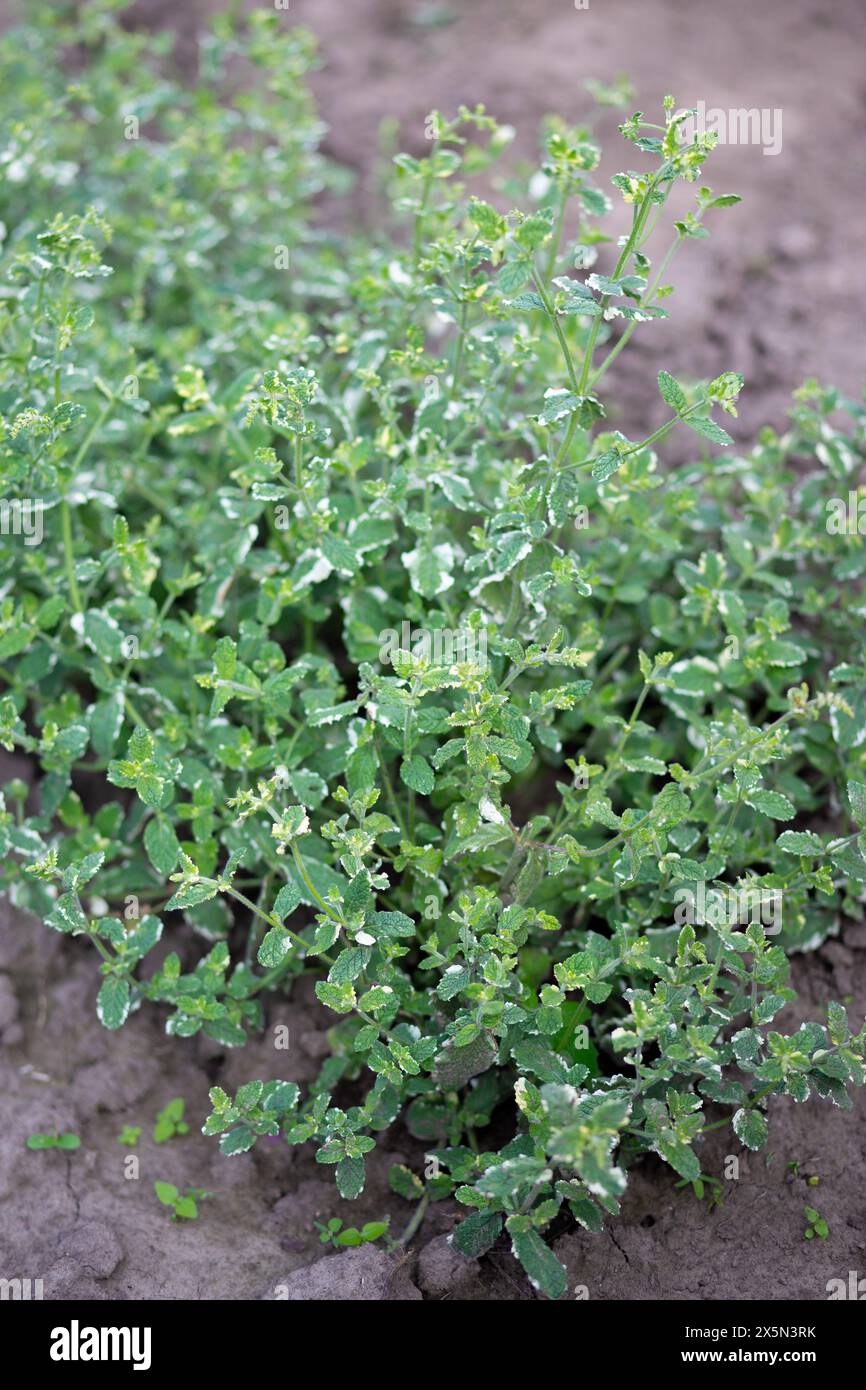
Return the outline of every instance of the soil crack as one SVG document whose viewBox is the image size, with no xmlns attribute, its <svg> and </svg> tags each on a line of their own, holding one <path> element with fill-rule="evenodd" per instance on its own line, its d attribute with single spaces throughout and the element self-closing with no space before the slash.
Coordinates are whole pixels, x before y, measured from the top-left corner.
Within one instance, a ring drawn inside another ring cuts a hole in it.
<svg viewBox="0 0 866 1390">
<path fill-rule="evenodd" d="M 75 1209 L 75 1221 L 78 1222 L 80 1218 L 80 1211 L 81 1207 L 80 1200 L 72 1184 L 72 1159 L 66 1158 L 66 1187 L 73 1201 Z"/>
<path fill-rule="evenodd" d="M 611 1226 L 609 1232 L 612 1242 L 624 1258 L 627 1265 L 631 1264 L 629 1258 L 626 1252 L 618 1240 L 615 1232 Z"/>
</svg>

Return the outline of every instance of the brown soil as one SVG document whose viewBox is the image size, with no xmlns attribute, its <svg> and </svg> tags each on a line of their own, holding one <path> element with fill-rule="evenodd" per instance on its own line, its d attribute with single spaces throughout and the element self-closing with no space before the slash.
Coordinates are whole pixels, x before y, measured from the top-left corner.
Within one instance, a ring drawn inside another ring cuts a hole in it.
<svg viewBox="0 0 866 1390">
<path fill-rule="evenodd" d="M 866 182 L 866 143 L 855 136 L 866 118 L 866 83 L 862 60 L 866 18 L 861 0 L 761 0 L 730 0 L 723 5 L 696 4 L 691 0 L 592 0 L 584 11 L 568 0 L 379 0 L 347 7 L 345 0 L 289 0 L 291 19 L 312 28 L 321 45 L 323 65 L 312 84 L 329 131 L 324 148 L 359 176 L 349 210 L 326 207 L 328 220 L 376 222 L 380 130 L 384 120 L 398 120 L 400 147 L 425 154 L 425 116 L 434 107 L 446 114 L 479 101 L 517 131 L 509 158 L 536 160 L 539 123 L 551 111 L 576 124 L 592 115 L 585 79 L 607 81 L 624 71 L 637 89 L 635 107 L 652 117 L 669 91 L 681 106 L 781 110 L 782 151 L 766 156 L 760 144 L 720 144 L 705 171 L 715 191 L 741 193 L 744 202 L 710 220 L 711 240 L 690 242 L 674 261 L 670 319 L 646 325 L 607 377 L 609 399 L 626 403 L 615 423 L 638 437 L 654 428 L 665 412 L 654 385 L 660 366 L 689 378 L 739 370 L 747 380 L 735 436 L 746 442 L 762 424 L 783 428 L 792 392 L 810 375 L 860 398 L 866 376 L 866 341 L 862 332 L 862 191 Z M 172 0 L 139 0 L 141 22 L 179 29 L 181 61 L 195 63 L 195 32 L 215 0 L 188 0 L 181 11 Z M 595 127 L 605 152 L 599 185 L 620 169 L 639 167 L 642 158 L 616 131 L 623 113 L 607 111 Z M 649 248 L 654 257 L 664 253 L 669 241 L 667 220 Z M 677 190 L 676 214 L 690 205 L 690 190 Z M 665 450 L 673 458 L 688 444 L 674 441 Z M 626 215 L 614 195 L 622 227 Z"/>
<path fill-rule="evenodd" d="M 480 1262 L 467 1262 L 450 1250 L 444 1238 L 464 1212 L 452 1201 L 434 1205 L 403 1257 L 375 1248 L 326 1253 L 313 1224 L 338 1214 L 348 1226 L 389 1217 L 394 1236 L 406 1226 L 413 1209 L 388 1189 L 388 1168 L 397 1161 L 422 1171 L 423 1149 L 398 1123 L 368 1159 L 369 1184 L 357 1203 L 340 1202 L 329 1171 L 317 1165 L 308 1149 L 287 1147 L 282 1140 L 261 1141 L 251 1154 L 227 1159 L 198 1131 L 208 1110 L 207 1089 L 217 1082 L 232 1091 L 245 1080 L 281 1076 L 308 1083 L 327 1049 L 322 1009 L 304 986 L 290 999 L 270 1000 L 264 1032 L 240 1051 L 225 1051 L 204 1039 L 167 1039 L 159 1009 L 140 1011 L 115 1035 L 101 1028 L 95 1016 L 97 965 L 89 945 L 52 934 L 34 919 L 0 904 L 0 1083 L 4 1121 L 0 1138 L 0 1274 L 44 1281 L 45 1298 L 122 1299 L 534 1299 L 504 1241 Z M 770 1154 L 749 1155 L 725 1129 L 708 1138 L 702 1157 L 704 1172 L 721 1180 L 723 1205 L 712 1210 L 675 1186 L 671 1171 L 650 1159 L 632 1172 L 622 1216 L 599 1235 L 565 1234 L 555 1244 L 568 1269 L 570 1294 L 598 1299 L 824 1299 L 828 1280 L 866 1267 L 866 1196 L 862 1183 L 866 1098 L 860 1093 L 852 1116 L 817 1101 L 801 1107 L 781 1098 L 772 1103 Z M 795 984 L 803 993 L 782 1026 L 818 1016 L 830 997 L 866 998 L 866 930 L 860 928 L 795 963 Z M 155 1179 L 211 1191 L 196 1222 L 174 1224 L 153 1193 Z M 151 1133 L 155 1114 L 175 1095 L 186 1099 L 190 1134 L 156 1146 Z M 83 1147 L 73 1154 L 27 1151 L 27 1135 L 56 1129 L 80 1134 Z M 831 1226 L 828 1240 L 804 1241 L 803 1205 L 814 1203 Z M 124 1125 L 142 1125 L 145 1131 L 134 1150 L 116 1142 Z M 274 1049 L 274 1025 L 289 1027 L 289 1050 Z M 724 1179 L 727 1156 L 739 1158 L 739 1179 Z M 817 1189 L 806 1184 L 809 1174 L 821 1177 Z"/>
</svg>

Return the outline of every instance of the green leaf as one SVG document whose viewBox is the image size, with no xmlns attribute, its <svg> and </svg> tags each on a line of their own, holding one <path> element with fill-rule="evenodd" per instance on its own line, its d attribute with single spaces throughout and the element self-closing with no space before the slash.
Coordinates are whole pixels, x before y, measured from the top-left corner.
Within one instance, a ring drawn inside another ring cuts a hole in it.
<svg viewBox="0 0 866 1390">
<path fill-rule="evenodd" d="M 254 1145 L 256 1141 L 256 1135 L 248 1125 L 243 1124 L 221 1136 L 219 1146 L 222 1153 L 228 1156 L 235 1156 L 249 1151 Z"/>
<path fill-rule="evenodd" d="M 118 661 L 122 656 L 122 644 L 124 635 L 117 621 L 102 609 L 90 608 L 85 615 L 83 622 L 83 634 L 86 642 L 98 656 L 108 663 Z"/>
<path fill-rule="evenodd" d="M 102 758 L 111 757 L 115 750 L 116 743 L 123 723 L 124 711 L 123 694 L 118 690 L 104 697 L 91 706 L 88 711 L 88 726 L 90 730 L 91 742 L 95 753 Z"/>
<path fill-rule="evenodd" d="M 389 1222 L 387 1221 L 373 1221 L 365 1223 L 361 1228 L 360 1233 L 363 1241 L 367 1243 L 375 1241 L 385 1234 L 388 1229 Z"/>
<path fill-rule="evenodd" d="M 531 291 L 522 293 L 510 301 L 510 307 L 522 310 L 545 310 L 544 302 L 536 292 Z"/>
<path fill-rule="evenodd" d="M 606 480 L 621 467 L 625 460 L 622 454 L 616 449 L 608 449 L 597 455 L 593 462 L 591 473 L 594 480 L 602 482 Z"/>
<path fill-rule="evenodd" d="M 86 856 L 81 860 L 69 866 L 63 874 L 63 887 L 68 890 L 78 891 L 94 877 L 104 861 L 105 856 L 103 852 L 99 851 Z"/>
<path fill-rule="evenodd" d="M 848 877 L 861 882 L 866 882 L 866 859 L 853 844 L 842 845 L 835 847 L 831 844 L 826 850 L 833 865 L 840 870 Z"/>
<path fill-rule="evenodd" d="M 289 882 L 282 887 L 277 895 L 272 911 L 273 915 L 281 919 L 288 917 L 295 911 L 302 901 L 300 890 L 294 882 Z"/>
<path fill-rule="evenodd" d="M 146 825 L 144 835 L 145 850 L 152 865 L 159 875 L 165 876 L 171 873 L 176 865 L 180 849 L 179 843 L 173 827 L 168 820 L 152 819 Z"/>
<path fill-rule="evenodd" d="M 258 949 L 257 958 L 260 964 L 268 968 L 274 968 L 280 964 L 292 946 L 292 938 L 286 930 L 280 927 L 274 927 L 267 932 Z"/>
<path fill-rule="evenodd" d="M 830 1001 L 827 1006 L 829 1031 L 832 1042 L 838 1046 L 842 1046 L 849 1040 L 849 1028 L 847 1014 L 845 1008 L 836 1001 Z"/>
<path fill-rule="evenodd" d="M 341 1196 L 348 1200 L 354 1200 L 359 1197 L 364 1188 L 365 1182 L 365 1164 L 363 1156 L 358 1157 L 347 1157 L 337 1164 L 335 1171 L 336 1182 Z"/>
<path fill-rule="evenodd" d="M 440 1085 L 449 1089 L 457 1089 L 473 1077 L 482 1073 L 491 1066 L 497 1055 L 497 1049 L 487 1035 L 482 1033 L 464 1046 L 458 1046 L 456 1040 L 449 1041 L 435 1059 L 434 1077 Z"/>
<path fill-rule="evenodd" d="M 541 412 L 538 417 L 540 424 L 549 425 L 569 416 L 581 407 L 583 398 L 572 394 L 562 389 L 548 388 L 545 394 L 544 404 Z"/>
<path fill-rule="evenodd" d="M 768 1125 L 765 1116 L 756 1109 L 744 1109 L 740 1108 L 733 1116 L 733 1128 L 736 1135 L 746 1147 L 752 1150 L 759 1150 L 766 1141 L 768 1134 Z"/>
<path fill-rule="evenodd" d="M 422 795 L 429 795 L 433 790 L 435 782 L 434 772 L 424 757 L 416 754 L 402 760 L 400 767 L 401 780 L 408 786 Z"/>
<path fill-rule="evenodd" d="M 795 816 L 795 808 L 789 799 L 781 793 L 759 789 L 745 796 L 746 803 L 758 812 L 775 820 L 789 820 Z"/>
<path fill-rule="evenodd" d="M 658 372 L 658 387 L 664 401 L 678 414 L 686 409 L 688 404 L 685 392 L 673 376 L 663 370 Z"/>
<path fill-rule="evenodd" d="M 372 895 L 369 882 L 369 878 L 366 872 L 362 871 L 352 879 L 343 895 L 343 904 L 346 912 L 352 914 L 364 911 L 371 899 Z"/>
<path fill-rule="evenodd" d="M 693 1181 L 699 1176 L 701 1169 L 699 1160 L 690 1145 L 680 1141 L 674 1133 L 670 1131 L 657 1135 L 654 1141 L 654 1146 L 659 1155 L 677 1171 L 681 1176 L 689 1181 Z"/>
<path fill-rule="evenodd" d="M 389 1172 L 389 1185 L 392 1191 L 407 1200 L 414 1201 L 420 1199 L 424 1192 L 424 1185 L 420 1178 L 405 1165 L 391 1165 Z"/>
<path fill-rule="evenodd" d="M 27 1137 L 26 1142 L 27 1149 L 34 1151 L 40 1151 L 58 1147 L 58 1140 L 55 1135 L 45 1134 L 34 1134 Z"/>
<path fill-rule="evenodd" d="M 318 981 L 315 986 L 315 992 L 320 1001 L 336 1012 L 341 1013 L 348 1013 L 354 1008 L 356 1001 L 355 991 L 351 983 L 347 982 L 339 983 L 324 981 Z"/>
<path fill-rule="evenodd" d="M 683 423 L 687 424 L 693 431 L 715 443 L 726 446 L 733 443 L 732 437 L 720 426 L 716 422 L 709 418 L 693 416 L 683 417 Z"/>
<path fill-rule="evenodd" d="M 502 1230 L 503 1218 L 500 1214 L 483 1211 L 475 1211 L 455 1227 L 449 1238 L 449 1243 L 467 1258 L 472 1259 L 480 1257 L 492 1247 Z"/>
<path fill-rule="evenodd" d="M 777 847 L 790 854 L 811 857 L 815 857 L 824 853 L 824 847 L 820 837 L 810 831 L 804 832 L 784 831 L 776 841 Z"/>
<path fill-rule="evenodd" d="M 859 827 L 866 828 L 866 784 L 853 780 L 848 780 L 847 787 L 852 816 Z"/>
<path fill-rule="evenodd" d="M 203 881 L 189 883 L 182 886 L 165 905 L 163 911 L 168 911 L 188 908 L 209 900 L 215 896 L 218 890 L 216 881 L 208 879 Z"/>
<path fill-rule="evenodd" d="M 363 970 L 369 958 L 369 952 L 366 948 L 348 947 L 339 954 L 330 969 L 328 977 L 329 981 L 336 984 L 344 984 L 355 980 Z"/>
<path fill-rule="evenodd" d="M 81 909 L 76 896 L 72 893 L 67 893 L 58 898 L 53 909 L 45 918 L 46 924 L 56 930 L 68 933 L 83 932 L 87 930 L 87 919 Z"/>
<path fill-rule="evenodd" d="M 264 1088 L 263 1109 L 282 1115 L 296 1108 L 301 1094 L 297 1083 L 285 1081 L 274 1081 L 266 1084 Z"/>
<path fill-rule="evenodd" d="M 498 277 L 498 288 L 502 294 L 507 295 L 513 294 L 517 290 L 526 282 L 530 274 L 530 263 L 523 259 L 515 259 L 507 262 L 503 265 Z"/>
<path fill-rule="evenodd" d="M 110 1030 L 115 1030 L 121 1027 L 128 1015 L 130 1006 L 130 988 L 126 980 L 116 976 L 110 976 L 104 980 L 97 997 L 97 1015 L 103 1026 Z"/>
<path fill-rule="evenodd" d="M 511 1231 L 512 1251 L 522 1266 L 533 1287 L 551 1300 L 557 1300 L 563 1296 L 567 1288 L 567 1272 L 536 1230 L 530 1229 L 522 1232 Z"/>
</svg>

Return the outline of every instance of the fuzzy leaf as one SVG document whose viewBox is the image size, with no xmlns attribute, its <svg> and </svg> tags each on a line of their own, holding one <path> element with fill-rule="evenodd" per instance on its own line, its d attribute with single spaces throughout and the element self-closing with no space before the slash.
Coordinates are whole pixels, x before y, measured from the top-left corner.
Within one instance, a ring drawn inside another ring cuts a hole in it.
<svg viewBox="0 0 866 1390">
<path fill-rule="evenodd" d="M 116 976 L 112 976 L 105 979 L 99 991 L 97 1002 L 97 1014 L 100 1022 L 109 1030 L 115 1030 L 122 1026 L 128 1016 L 130 1004 L 130 989 L 127 981 Z"/>
<path fill-rule="evenodd" d="M 565 1269 L 535 1229 L 529 1229 L 522 1232 L 511 1232 L 512 1251 L 522 1266 L 532 1286 L 551 1300 L 559 1299 L 565 1294 L 567 1286 L 567 1274 Z"/>
</svg>

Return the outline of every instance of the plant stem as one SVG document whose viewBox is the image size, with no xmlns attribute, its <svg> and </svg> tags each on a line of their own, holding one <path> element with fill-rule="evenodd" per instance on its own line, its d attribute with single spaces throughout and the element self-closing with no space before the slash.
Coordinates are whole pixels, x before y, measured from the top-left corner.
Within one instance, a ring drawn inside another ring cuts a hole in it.
<svg viewBox="0 0 866 1390">
<path fill-rule="evenodd" d="M 611 351 L 590 379 L 590 389 L 594 388 L 605 373 L 628 343 L 637 326 L 637 320 L 632 320 L 628 325 Z M 657 273 L 653 281 L 639 302 L 639 307 L 644 308 L 651 304 L 662 277 L 667 270 L 676 251 L 682 242 L 682 238 L 678 234 L 661 262 Z"/>
<path fill-rule="evenodd" d="M 61 520 L 64 554 L 65 569 L 70 597 L 74 608 L 77 613 L 82 613 L 82 606 L 80 594 L 74 572 L 74 559 L 71 514 L 68 500 L 64 497 L 61 503 Z"/>
<path fill-rule="evenodd" d="M 419 1201 L 413 1215 L 397 1243 L 401 1246 L 407 1246 L 422 1224 L 429 1204 L 429 1193 L 425 1191 Z"/>
<path fill-rule="evenodd" d="M 641 233 L 658 179 L 657 173 L 651 180 L 641 205 L 634 220 L 631 232 L 618 260 L 611 278 L 616 279 L 621 275 Z M 593 320 L 584 358 L 578 394 L 585 395 L 591 370 L 594 349 L 603 319 L 603 313 Z M 606 309 L 611 296 L 604 296 L 601 301 L 602 309 Z"/>
<path fill-rule="evenodd" d="M 552 239 L 545 270 L 545 278 L 549 281 L 552 277 L 561 242 L 565 212 L 568 199 L 568 195 L 565 188 L 561 188 L 558 194 L 557 209 L 552 234 Z"/>
<path fill-rule="evenodd" d="M 571 353 L 562 328 L 549 295 L 537 271 L 533 270 L 533 280 L 540 298 L 543 302 L 545 310 L 551 320 L 561 348 L 570 385 L 576 395 L 583 395 L 583 390 L 579 385 Z"/>
</svg>

